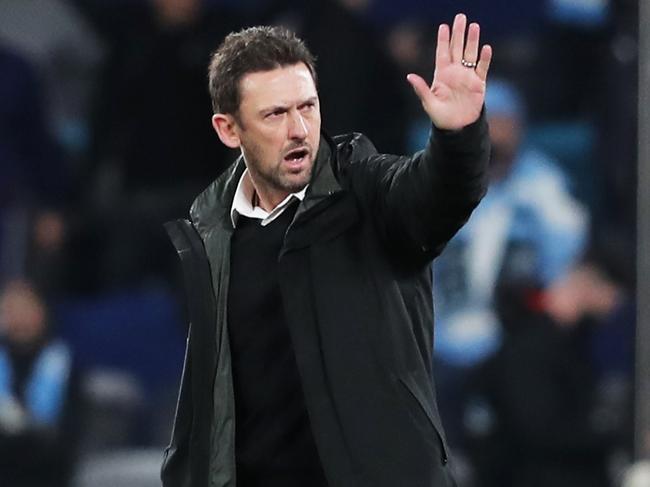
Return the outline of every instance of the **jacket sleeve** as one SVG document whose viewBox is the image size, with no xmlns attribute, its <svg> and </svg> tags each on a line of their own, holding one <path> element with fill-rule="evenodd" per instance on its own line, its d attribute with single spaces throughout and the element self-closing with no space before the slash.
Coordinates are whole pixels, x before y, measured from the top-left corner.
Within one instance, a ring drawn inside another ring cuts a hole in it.
<svg viewBox="0 0 650 487">
<path fill-rule="evenodd" d="M 177 403 L 171 440 L 169 446 L 165 449 L 161 471 L 162 487 L 191 487 L 191 478 L 189 456 L 189 449 L 192 418 L 191 381 L 191 361 L 188 335 L 186 351 L 179 395 Z"/>
<path fill-rule="evenodd" d="M 163 487 L 185 487 L 206 485 L 209 466 L 209 435 L 211 420 L 211 379 L 213 375 L 208 371 L 215 370 L 212 350 L 209 344 L 214 343 L 214 328 L 209 325 L 214 322 L 215 304 L 209 272 L 209 266 L 201 238 L 188 220 L 177 220 L 164 225 L 181 260 L 188 302 L 188 312 L 191 323 L 189 329 L 184 365 L 171 442 L 166 450 L 161 472 L 162 483 Z"/>
<path fill-rule="evenodd" d="M 479 119 L 472 124 L 458 131 L 446 131 L 433 128 L 431 136 L 425 149 L 410 157 L 376 154 L 357 160 L 352 159 L 344 169 L 348 184 L 369 216 L 374 219 L 378 232 L 388 248 L 413 260 L 414 264 L 421 265 L 431 260 L 441 252 L 444 246 L 464 224 L 487 190 L 487 169 L 489 157 L 489 141 L 487 124 L 484 109 Z"/>
</svg>

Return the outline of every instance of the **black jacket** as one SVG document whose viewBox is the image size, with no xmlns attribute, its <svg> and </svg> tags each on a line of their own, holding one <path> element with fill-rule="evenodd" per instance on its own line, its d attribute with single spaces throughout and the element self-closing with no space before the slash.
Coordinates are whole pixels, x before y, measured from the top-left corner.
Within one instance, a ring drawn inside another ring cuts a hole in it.
<svg viewBox="0 0 650 487">
<path fill-rule="evenodd" d="M 485 117 L 458 132 L 434 130 L 426 149 L 410 157 L 378 154 L 368 139 L 358 133 L 331 139 L 322 136 L 310 185 L 288 229 L 279 258 L 280 286 L 316 444 L 329 484 L 333 487 L 453 486 L 448 470 L 446 444 L 436 405 L 432 374 L 433 312 L 430 263 L 469 216 L 485 192 L 489 145 Z M 235 487 L 234 430 L 234 400 L 226 318 L 232 226 L 229 209 L 244 166 L 241 158 L 198 197 L 190 210 L 192 222 L 176 221 L 167 227 L 183 262 L 190 303 L 191 329 L 174 429 L 162 469 L 163 487 Z"/>
</svg>

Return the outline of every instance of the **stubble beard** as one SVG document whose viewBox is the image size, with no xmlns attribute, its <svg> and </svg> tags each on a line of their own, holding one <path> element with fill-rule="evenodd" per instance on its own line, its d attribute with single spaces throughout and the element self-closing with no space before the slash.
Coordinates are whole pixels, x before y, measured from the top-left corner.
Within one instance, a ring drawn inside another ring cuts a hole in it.
<svg viewBox="0 0 650 487">
<path fill-rule="evenodd" d="M 247 167 L 257 184 L 263 184 L 265 188 L 274 192 L 290 194 L 300 192 L 310 181 L 314 162 L 312 158 L 313 152 L 310 147 L 309 157 L 309 165 L 299 173 L 292 173 L 283 169 L 283 164 L 284 160 L 282 156 L 272 167 L 266 167 L 261 163 L 258 148 L 254 146 L 243 152 Z"/>
</svg>

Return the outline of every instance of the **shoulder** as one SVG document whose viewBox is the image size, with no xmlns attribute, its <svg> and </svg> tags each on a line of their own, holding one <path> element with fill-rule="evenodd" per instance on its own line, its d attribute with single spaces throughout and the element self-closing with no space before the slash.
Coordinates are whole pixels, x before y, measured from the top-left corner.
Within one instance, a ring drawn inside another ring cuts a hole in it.
<svg viewBox="0 0 650 487">
<path fill-rule="evenodd" d="M 520 177 L 532 179 L 541 179 L 549 183 L 560 184 L 565 184 L 567 179 L 565 174 L 561 168 L 555 160 L 543 152 L 536 149 L 527 149 L 522 153 L 518 164 L 519 168 L 518 172 Z"/>
<path fill-rule="evenodd" d="M 559 165 L 551 158 L 542 152 L 531 149 L 521 153 L 515 165 L 509 185 L 512 194 L 522 201 L 537 201 L 544 205 L 552 195 L 568 195 L 570 191 L 568 178 Z"/>
<path fill-rule="evenodd" d="M 378 152 L 374 144 L 368 137 L 361 133 L 355 132 L 334 136 L 332 140 L 336 146 L 337 156 L 340 162 L 345 164 L 351 162 L 364 159 L 377 154 Z"/>
<path fill-rule="evenodd" d="M 235 162 L 220 174 L 218 178 L 196 197 L 190 208 L 190 216 L 192 221 L 196 226 L 202 234 L 208 228 L 217 224 L 221 221 L 229 218 L 229 212 L 237 185 L 245 169 L 245 165 L 240 155 Z"/>
<path fill-rule="evenodd" d="M 532 150 L 523 155 L 515 184 L 513 194 L 519 204 L 527 206 L 549 223 L 568 228 L 584 231 L 588 220 L 588 214 L 582 204 L 572 193 L 569 178 L 562 169 L 553 159 L 540 152 Z"/>
</svg>

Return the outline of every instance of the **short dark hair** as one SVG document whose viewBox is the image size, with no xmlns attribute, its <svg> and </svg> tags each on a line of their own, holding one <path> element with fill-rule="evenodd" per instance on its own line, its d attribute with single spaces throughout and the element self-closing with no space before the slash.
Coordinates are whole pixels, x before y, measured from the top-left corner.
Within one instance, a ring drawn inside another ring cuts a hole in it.
<svg viewBox="0 0 650 487">
<path fill-rule="evenodd" d="M 304 42 L 293 33 L 285 28 L 272 26 L 255 26 L 231 33 L 227 36 L 219 47 L 212 55 L 208 73 L 210 94 L 214 113 L 226 113 L 237 115 L 241 99 L 240 89 L 239 85 L 242 78 L 249 73 L 272 70 L 281 67 L 294 65 L 303 62 L 307 67 L 316 83 L 315 58 L 306 46 Z"/>
</svg>

